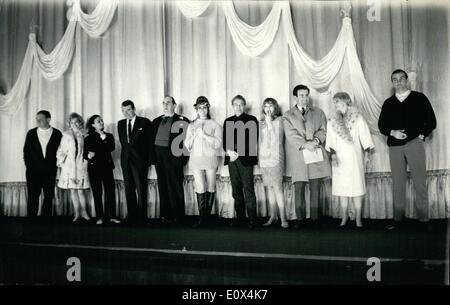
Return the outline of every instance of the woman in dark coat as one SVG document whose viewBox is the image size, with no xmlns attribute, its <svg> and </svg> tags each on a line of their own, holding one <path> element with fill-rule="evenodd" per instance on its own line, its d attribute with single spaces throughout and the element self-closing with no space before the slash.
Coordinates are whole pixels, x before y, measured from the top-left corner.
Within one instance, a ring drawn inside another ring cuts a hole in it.
<svg viewBox="0 0 450 305">
<path fill-rule="evenodd" d="M 114 223 L 121 223 L 118 219 L 114 218 L 115 214 L 116 201 L 115 196 L 115 185 L 113 173 L 114 165 L 112 158 L 111 153 L 115 148 L 115 141 L 113 135 L 104 131 L 104 123 L 101 115 L 94 115 L 88 120 L 86 128 L 88 131 L 88 135 L 85 140 L 84 158 L 88 161 L 88 172 L 94 199 L 97 220 L 96 224 L 101 224 L 107 220 Z M 105 192 L 105 203 L 103 207 L 103 193 L 102 184 Z"/>
</svg>

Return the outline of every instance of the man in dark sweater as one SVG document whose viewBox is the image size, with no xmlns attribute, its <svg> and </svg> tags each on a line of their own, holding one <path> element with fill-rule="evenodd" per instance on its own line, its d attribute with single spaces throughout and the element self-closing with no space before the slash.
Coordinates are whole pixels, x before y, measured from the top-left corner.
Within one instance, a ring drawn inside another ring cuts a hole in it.
<svg viewBox="0 0 450 305">
<path fill-rule="evenodd" d="M 235 208 L 238 222 L 241 223 L 245 220 L 245 213 L 247 210 L 248 220 L 248 227 L 252 229 L 255 225 L 256 213 L 256 199 L 254 185 L 253 166 L 258 163 L 258 158 L 257 154 L 258 150 L 258 135 L 259 137 L 258 123 L 257 118 L 244 112 L 246 102 L 244 97 L 237 95 L 232 99 L 232 103 L 235 114 L 224 121 L 223 128 L 223 148 L 226 152 L 224 165 L 228 165 L 232 190 L 232 195 L 235 202 Z"/>
<path fill-rule="evenodd" d="M 155 167 L 158 179 L 158 188 L 160 200 L 160 216 L 165 224 L 176 225 L 183 224 L 185 213 L 184 189 L 183 185 L 184 177 L 184 166 L 188 163 L 189 155 L 183 144 L 186 134 L 187 128 L 190 123 L 188 119 L 174 112 L 177 105 L 173 96 L 165 96 L 162 103 L 164 114 L 154 119 L 153 151 L 155 163 Z"/>
<path fill-rule="evenodd" d="M 397 222 L 402 220 L 405 214 L 406 188 L 406 164 L 408 163 L 410 169 L 416 192 L 416 207 L 418 219 L 422 222 L 428 221 L 428 201 L 426 181 L 426 165 L 425 158 L 424 141 L 436 127 L 436 120 L 434 112 L 428 98 L 422 93 L 409 90 L 407 86 L 408 76 L 405 71 L 399 69 L 392 72 L 391 79 L 396 93 L 386 100 L 383 104 L 378 123 L 379 131 L 388 137 L 387 142 L 389 149 L 390 164 L 392 173 L 394 205 L 394 220 Z M 395 225 L 389 225 L 387 229 L 394 229 Z"/>
<path fill-rule="evenodd" d="M 58 129 L 51 127 L 50 123 L 51 119 L 51 113 L 45 110 L 41 110 L 36 115 L 36 120 L 38 127 L 28 131 L 23 150 L 23 155 L 26 168 L 26 176 L 28 196 L 27 205 L 27 215 L 30 217 L 36 217 L 39 209 L 39 199 L 42 189 L 44 193 L 44 197 L 41 212 L 41 216 L 51 216 L 54 196 L 57 170 L 56 161 L 56 154 L 62 138 L 62 134 Z"/>
</svg>

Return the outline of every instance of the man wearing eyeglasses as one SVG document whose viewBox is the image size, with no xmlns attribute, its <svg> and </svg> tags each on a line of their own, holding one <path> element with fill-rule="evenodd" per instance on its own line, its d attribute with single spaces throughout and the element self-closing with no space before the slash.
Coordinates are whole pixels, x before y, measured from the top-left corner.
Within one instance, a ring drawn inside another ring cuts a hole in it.
<svg viewBox="0 0 450 305">
<path fill-rule="evenodd" d="M 406 72 L 400 69 L 396 69 L 391 75 L 391 79 L 395 93 L 384 102 L 379 118 L 378 125 L 380 132 L 388 137 L 387 142 L 389 149 L 389 154 L 393 185 L 394 216 L 395 224 L 388 225 L 386 229 L 394 229 L 405 216 L 406 186 L 406 180 L 407 176 L 406 167 L 408 163 L 416 192 L 416 200 L 417 218 L 422 222 L 428 222 L 429 218 L 428 213 L 428 201 L 426 181 L 426 168 L 424 142 L 429 135 L 436 127 L 436 118 L 432 107 L 427 97 L 421 92 L 413 91 L 408 88 L 408 76 Z"/>
</svg>

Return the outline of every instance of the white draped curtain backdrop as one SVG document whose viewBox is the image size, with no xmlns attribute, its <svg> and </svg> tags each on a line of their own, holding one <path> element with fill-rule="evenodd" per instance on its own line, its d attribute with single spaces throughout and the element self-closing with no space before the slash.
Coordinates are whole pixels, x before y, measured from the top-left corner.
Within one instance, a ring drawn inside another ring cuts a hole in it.
<svg viewBox="0 0 450 305">
<path fill-rule="evenodd" d="M 140 115 L 153 119 L 162 113 L 162 98 L 166 95 L 173 95 L 178 104 L 178 113 L 194 119 L 193 103 L 199 95 L 206 95 L 212 104 L 211 114 L 219 123 L 232 114 L 231 99 L 237 93 L 247 97 L 249 112 L 259 117 L 263 100 L 267 97 L 275 97 L 285 112 L 293 105 L 292 88 L 301 82 L 310 86 L 313 102 L 328 114 L 333 110 L 331 99 L 335 92 L 346 91 L 350 93 L 372 130 L 376 148 L 373 156 L 373 167 L 368 175 L 368 194 L 364 212 L 366 217 L 383 218 L 392 216 L 392 204 L 388 152 L 384 137 L 378 134 L 377 121 L 382 101 L 392 94 L 390 74 L 394 68 L 403 68 L 410 73 L 412 89 L 423 91 L 429 98 L 437 115 L 438 127 L 426 144 L 429 179 L 430 210 L 433 217 L 450 217 L 448 168 L 450 163 L 449 143 L 445 128 L 449 123 L 449 73 L 450 7 L 446 1 L 291 1 L 210 1 L 74 0 L 38 0 L 34 1 L 0 0 L 0 207 L 6 215 L 23 215 L 25 211 L 25 170 L 22 158 L 22 149 L 26 131 L 35 126 L 35 114 L 40 108 L 52 112 L 52 125 L 64 131 L 69 112 L 80 112 L 85 118 L 97 113 L 103 116 L 108 130 L 117 137 L 117 121 L 122 118 L 120 103 L 127 98 L 134 101 Z M 227 216 L 233 215 L 229 182 L 224 178 L 218 181 L 218 212 Z M 149 217 L 159 214 L 154 168 L 149 173 L 150 182 Z M 191 179 L 186 179 L 187 213 L 196 213 Z M 257 180 L 258 207 L 260 214 L 265 215 L 265 194 Z M 114 153 L 117 181 L 122 179 L 119 161 L 119 143 Z M 292 187 L 289 182 L 284 183 L 288 207 L 292 208 Z M 123 185 L 118 182 L 119 210 L 123 210 Z M 336 203 L 334 199 L 325 200 L 332 215 L 336 214 Z M 220 167 L 219 175 L 228 177 L 227 167 Z M 410 183 L 408 202 L 415 201 Z M 329 182 L 323 186 L 324 193 L 329 193 Z"/>
</svg>

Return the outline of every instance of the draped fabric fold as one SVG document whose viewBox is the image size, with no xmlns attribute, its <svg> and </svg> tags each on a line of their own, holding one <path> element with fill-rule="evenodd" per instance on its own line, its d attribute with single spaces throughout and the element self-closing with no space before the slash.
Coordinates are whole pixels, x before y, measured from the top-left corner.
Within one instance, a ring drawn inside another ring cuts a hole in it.
<svg viewBox="0 0 450 305">
<path fill-rule="evenodd" d="M 244 22 L 238 17 L 232 1 L 226 1 L 221 4 L 230 33 L 238 49 L 244 54 L 251 57 L 259 56 L 271 46 L 278 30 L 281 17 L 288 45 L 297 70 L 313 88 L 319 89 L 328 87 L 340 70 L 346 55 L 351 73 L 350 77 L 356 102 L 367 121 L 372 132 L 378 133 L 377 121 L 381 106 L 380 102 L 376 99 L 366 81 L 357 54 L 350 17 L 345 17 L 342 22 L 342 27 L 333 47 L 322 59 L 316 61 L 309 56 L 297 41 L 294 30 L 289 1 L 275 1 L 272 10 L 263 23 L 255 27 L 251 26 Z M 50 54 L 46 54 L 35 41 L 35 36 L 30 34 L 32 55 L 45 79 L 54 80 L 62 76 L 67 69 L 72 59 L 76 45 L 74 38 L 77 24 L 81 26 L 90 37 L 99 37 L 108 29 L 118 6 L 118 0 L 101 0 L 91 14 L 84 13 L 80 6 L 80 0 L 73 0 L 71 9 L 68 15 L 70 22 L 62 39 Z M 19 108 L 25 98 L 31 78 L 31 67 L 26 65 L 33 65 L 33 59 L 25 58 L 23 64 L 23 73 L 28 75 L 20 75 L 11 92 L 4 96 L 0 94 L 0 112 L 13 115 Z M 187 18 L 194 18 L 200 16 L 210 6 L 210 1 L 178 1 L 177 6 Z"/>
<path fill-rule="evenodd" d="M 240 51 L 247 56 L 254 57 L 259 55 L 262 53 L 271 45 L 278 30 L 281 14 L 282 6 L 282 2 L 274 2 L 272 10 L 263 23 L 255 27 L 251 26 L 240 20 L 236 12 L 232 1 L 227 1 L 222 4 L 223 9 L 230 32 L 234 42 Z"/>
<path fill-rule="evenodd" d="M 30 83 L 31 76 L 32 72 L 33 58 L 33 50 L 31 38 L 30 38 L 25 54 L 19 74 L 17 79 L 9 93 L 5 95 L 0 94 L 0 114 L 12 114 L 16 113 L 19 109 L 26 96 Z"/>
<path fill-rule="evenodd" d="M 206 11 L 210 4 L 210 0 L 205 0 L 203 1 L 177 1 L 176 3 L 178 7 L 185 17 L 190 18 L 196 18 L 200 16 Z"/>
<path fill-rule="evenodd" d="M 283 2 L 283 12 L 282 21 L 286 37 L 291 53 L 295 65 L 299 74 L 301 74 L 313 88 L 318 89 L 327 87 L 336 76 L 339 71 L 346 52 L 346 45 L 349 37 L 351 26 L 349 22 L 343 22 L 341 30 L 331 50 L 321 59 L 317 61 L 310 57 L 297 41 L 294 30 L 289 4 L 288 2 Z M 349 21 L 349 17 L 345 19 Z"/>
<path fill-rule="evenodd" d="M 74 12 L 78 17 L 78 21 L 80 25 L 87 34 L 92 37 L 99 37 L 104 34 L 109 27 L 111 23 L 115 13 L 118 6 L 118 0 L 101 0 L 91 14 L 84 13 L 79 5 L 79 0 L 74 5 Z"/>
<path fill-rule="evenodd" d="M 369 126 L 372 133 L 379 133 L 377 125 L 379 114 L 381 110 L 381 103 L 373 94 L 365 78 L 356 50 L 356 46 L 350 17 L 343 17 L 341 30 L 331 50 L 321 59 L 316 61 L 309 56 L 297 41 L 292 22 L 292 18 L 288 1 L 283 3 L 283 10 L 282 21 L 286 37 L 296 69 L 305 79 L 309 85 L 316 89 L 327 88 L 337 75 L 340 70 L 345 57 L 349 66 L 351 86 L 353 91 L 354 101 L 359 107 Z"/>
<path fill-rule="evenodd" d="M 346 52 L 347 61 L 349 66 L 350 76 L 354 97 L 354 101 L 358 105 L 370 128 L 372 133 L 379 134 L 378 125 L 378 118 L 381 111 L 382 102 L 375 97 L 366 80 L 357 54 L 355 41 L 351 21 L 348 17 L 343 20 L 343 28 L 345 24 L 349 31 Z"/>
<path fill-rule="evenodd" d="M 0 95 L 0 114 L 14 115 L 19 109 L 25 99 L 30 84 L 33 65 L 36 64 L 43 76 L 49 80 L 55 80 L 61 77 L 65 73 L 73 58 L 76 46 L 75 36 L 78 23 L 86 32 L 90 37 L 100 37 L 109 27 L 111 23 L 118 5 L 118 0 L 101 0 L 91 14 L 87 14 L 82 11 L 80 5 L 79 0 L 74 0 L 68 14 L 69 22 L 62 38 L 50 53 L 46 54 L 38 44 L 34 33 L 29 34 L 29 41 L 21 69 L 19 75 L 10 92 L 4 95 Z M 73 86 L 79 87 L 80 83 Z"/>
<path fill-rule="evenodd" d="M 355 103 L 359 106 L 371 129 L 372 133 L 379 133 L 377 126 L 377 121 L 381 108 L 381 104 L 373 94 L 365 78 L 357 53 L 351 21 L 349 17 L 343 17 L 341 30 L 331 50 L 321 59 L 316 61 L 306 52 L 298 42 L 295 33 L 290 8 L 289 1 L 275 1 L 271 11 L 263 23 L 255 27 L 249 25 L 241 20 L 237 14 L 232 1 L 226 1 L 221 4 L 231 36 L 238 49 L 244 54 L 251 57 L 257 57 L 270 47 L 278 30 L 281 17 L 287 41 L 295 66 L 299 74 L 303 76 L 308 84 L 315 89 L 327 88 L 338 74 L 345 58 L 348 62 Z M 177 5 L 185 17 L 194 18 L 202 14 L 209 5 L 209 1 L 178 1 Z"/>
<path fill-rule="evenodd" d="M 30 35 L 32 51 L 35 61 L 44 77 L 49 80 L 54 80 L 62 76 L 67 69 L 72 59 L 75 48 L 75 41 L 74 39 L 76 27 L 76 22 L 70 21 L 62 39 L 60 41 L 52 51 L 50 54 L 46 54 L 38 44 L 35 39 L 35 35 Z"/>
</svg>

